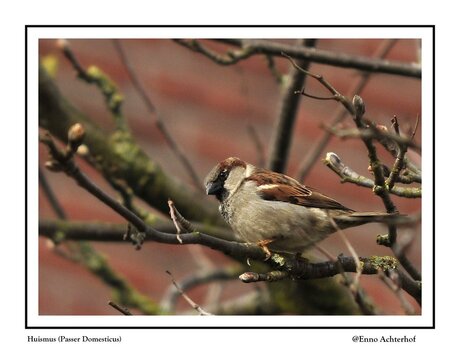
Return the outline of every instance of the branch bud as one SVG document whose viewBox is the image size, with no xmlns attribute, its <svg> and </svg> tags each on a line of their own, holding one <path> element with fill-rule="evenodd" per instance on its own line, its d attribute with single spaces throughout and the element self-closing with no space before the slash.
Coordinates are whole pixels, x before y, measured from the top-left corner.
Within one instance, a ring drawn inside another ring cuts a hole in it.
<svg viewBox="0 0 460 354">
<path fill-rule="evenodd" d="M 45 162 L 45 167 L 49 170 L 53 172 L 58 172 L 62 171 L 62 168 L 58 161 L 52 160 L 50 160 Z"/>
<path fill-rule="evenodd" d="M 342 161 L 338 155 L 336 153 L 332 152 L 327 152 L 326 155 L 325 159 L 323 160 L 324 164 L 331 168 L 335 170 L 338 170 L 343 169 L 344 165 Z"/>
<path fill-rule="evenodd" d="M 65 39 L 59 39 L 56 41 L 56 45 L 59 49 L 63 50 L 67 50 L 69 47 L 69 42 Z"/>
<path fill-rule="evenodd" d="M 365 112 L 365 105 L 363 100 L 359 95 L 355 95 L 353 98 L 352 103 L 354 107 L 356 113 L 355 114 L 357 118 L 359 118 L 363 116 Z"/>
<path fill-rule="evenodd" d="M 242 274 L 239 277 L 240 280 L 245 283 L 255 282 L 259 281 L 260 276 L 259 275 L 258 273 L 252 272 L 246 272 Z"/>
<path fill-rule="evenodd" d="M 72 148 L 76 149 L 82 142 L 84 138 L 85 132 L 84 128 L 83 127 L 80 123 L 75 123 L 77 124 L 72 125 L 68 131 L 68 142 Z"/>
<path fill-rule="evenodd" d="M 77 154 L 78 155 L 82 157 L 85 157 L 89 155 L 89 149 L 87 145 L 83 144 L 79 145 L 76 152 Z"/>
</svg>

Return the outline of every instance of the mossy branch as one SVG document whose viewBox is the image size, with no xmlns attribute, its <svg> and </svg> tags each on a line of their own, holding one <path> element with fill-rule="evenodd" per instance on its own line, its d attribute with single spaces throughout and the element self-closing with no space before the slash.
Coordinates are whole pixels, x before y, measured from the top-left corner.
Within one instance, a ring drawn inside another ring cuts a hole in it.
<svg viewBox="0 0 460 354">
<path fill-rule="evenodd" d="M 108 134 L 95 124 L 93 119 L 80 112 L 66 99 L 62 96 L 54 81 L 46 72 L 44 68 L 40 67 L 39 78 L 39 126 L 48 130 L 62 141 L 66 141 L 69 127 L 76 123 L 84 124 L 86 133 L 85 144 L 88 148 L 93 160 L 97 162 L 96 168 L 101 169 L 104 175 L 109 174 L 116 178 L 122 179 L 133 190 L 134 194 L 165 214 L 169 211 L 167 201 L 172 198 L 178 207 L 187 219 L 224 226 L 224 224 L 218 212 L 217 205 L 205 197 L 205 193 L 199 193 L 180 181 L 164 172 L 160 166 L 149 158 L 146 154 L 137 144 L 129 132 L 118 130 L 111 134 Z"/>
</svg>

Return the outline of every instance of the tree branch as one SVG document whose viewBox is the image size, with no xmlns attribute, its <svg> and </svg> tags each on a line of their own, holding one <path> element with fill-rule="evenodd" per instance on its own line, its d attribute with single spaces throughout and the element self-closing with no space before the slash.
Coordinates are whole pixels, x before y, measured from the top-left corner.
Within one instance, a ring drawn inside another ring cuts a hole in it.
<svg viewBox="0 0 460 354">
<path fill-rule="evenodd" d="M 175 287 L 179 293 L 191 307 L 195 309 L 200 315 L 206 315 L 204 316 L 214 315 L 204 310 L 189 297 L 179 286 L 174 279 L 172 275 L 169 271 L 166 271 L 167 274 L 170 275 L 171 279 L 172 282 Z"/>
<path fill-rule="evenodd" d="M 304 85 L 305 78 L 306 74 L 292 67 L 288 79 L 288 85 L 284 88 L 284 92 L 281 101 L 277 121 L 275 125 L 274 132 L 270 145 L 269 154 L 268 168 L 273 171 L 282 173 L 286 170 L 293 132 L 294 125 L 297 114 L 300 98 L 295 92 L 301 89 Z M 316 40 L 299 40 L 298 45 L 309 47 L 315 47 Z M 302 61 L 301 66 L 309 67 L 309 61 Z"/>
<path fill-rule="evenodd" d="M 48 182 L 48 181 L 44 173 L 40 167 L 39 168 L 39 182 L 47 198 L 48 199 L 53 210 L 56 214 L 59 219 L 66 219 L 66 215 L 64 210 L 60 204 L 56 196 Z"/>
<path fill-rule="evenodd" d="M 265 166 L 265 156 L 264 147 L 260 138 L 257 132 L 252 124 L 248 124 L 247 127 L 247 131 L 252 143 L 253 143 L 257 156 L 258 166 Z"/>
<path fill-rule="evenodd" d="M 231 65 L 235 64 L 244 59 L 248 58 L 256 52 L 251 48 L 243 48 L 240 50 L 227 52 L 226 55 L 222 55 L 211 50 L 201 44 L 198 40 L 194 39 L 190 40 L 178 39 L 174 39 L 175 42 L 191 50 L 202 54 L 216 63 L 222 65 Z"/>
<path fill-rule="evenodd" d="M 163 120 L 152 101 L 144 89 L 128 59 L 121 44 L 120 40 L 114 38 L 113 42 L 119 56 L 136 90 L 142 99 L 147 108 L 154 117 L 156 126 L 163 135 L 170 148 L 179 160 L 189 175 L 193 183 L 198 190 L 202 190 L 202 183 L 191 163 L 187 157 L 169 132 Z"/>
<path fill-rule="evenodd" d="M 87 69 L 82 66 L 73 52 L 67 40 L 62 39 L 58 41 L 58 45 L 62 50 L 65 56 L 70 62 L 76 71 L 79 78 L 88 83 L 96 85 L 104 96 L 108 107 L 114 119 L 118 129 L 122 131 L 127 131 L 128 127 L 124 118 L 121 112 L 121 108 L 124 98 L 120 93 L 115 83 L 101 70 L 97 67 L 93 65 L 87 68 Z"/>
<path fill-rule="evenodd" d="M 360 56 L 356 56 L 312 48 L 307 48 L 289 44 L 279 43 L 267 40 L 228 39 L 214 39 L 217 41 L 241 48 L 247 51 L 253 51 L 253 54 L 261 54 L 279 56 L 284 53 L 296 59 L 303 60 L 307 60 L 311 62 L 341 67 L 350 68 L 377 73 L 384 73 L 411 77 L 421 79 L 421 66 L 416 63 L 404 63 L 374 58 L 369 58 Z"/>
<path fill-rule="evenodd" d="M 167 200 L 171 197 L 187 219 L 195 221 L 206 221 L 216 225 L 225 225 L 217 209 L 217 205 L 205 197 L 204 193 L 198 193 L 172 176 L 167 175 L 158 164 L 154 163 L 136 143 L 129 132 L 109 134 L 93 123 L 92 118 L 85 116 L 69 103 L 60 93 L 54 82 L 46 72 L 44 68 L 40 65 L 39 84 L 39 123 L 42 128 L 46 129 L 63 141 L 67 139 L 68 128 L 75 123 L 82 123 L 85 127 L 85 143 L 94 159 L 99 162 L 96 168 L 102 169 L 104 174 L 110 174 L 115 178 L 119 178 L 125 181 L 135 194 L 152 206 L 167 214 L 168 210 Z M 190 206 L 190 200 L 194 200 L 193 207 Z"/>
<path fill-rule="evenodd" d="M 422 147 L 418 144 L 412 141 L 412 139 L 389 132 L 384 129 L 379 129 L 379 127 L 370 126 L 365 129 L 338 129 L 331 127 L 323 126 L 327 131 L 336 136 L 343 139 L 353 138 L 368 139 L 375 139 L 382 143 L 383 146 L 389 151 L 393 153 L 393 150 L 397 156 L 398 152 L 394 151 L 399 149 L 391 148 L 388 140 L 395 144 L 402 146 L 406 149 L 409 147 L 415 150 L 416 152 L 421 153 Z"/>
<path fill-rule="evenodd" d="M 114 242 L 124 242 L 123 236 L 126 232 L 126 224 L 117 224 L 97 222 L 86 222 L 63 220 L 40 219 L 39 222 L 39 233 L 40 235 L 51 239 L 57 243 L 67 240 L 72 241 Z M 230 241 L 235 239 L 233 233 L 227 229 L 223 228 L 215 227 L 203 224 L 194 224 L 196 230 L 205 233 L 211 234 L 218 238 Z M 158 218 L 148 224 L 159 231 L 172 234 L 176 232 L 172 222 Z M 60 235 L 59 240 L 55 240 L 55 235 Z M 152 241 L 149 237 L 145 241 Z"/>
<path fill-rule="evenodd" d="M 214 269 L 208 270 L 199 272 L 199 273 L 191 275 L 180 281 L 176 284 L 184 291 L 187 291 L 201 285 L 210 284 L 219 281 L 236 280 L 237 275 L 242 271 L 239 267 L 230 267 L 232 268 Z M 176 286 L 170 286 L 167 290 L 161 302 L 161 306 L 165 311 L 169 312 L 173 311 L 180 294 Z"/>
<path fill-rule="evenodd" d="M 280 257 L 279 269 L 284 271 L 267 275 L 259 274 L 255 276 L 251 272 L 245 273 L 243 281 L 247 282 L 270 281 L 276 281 L 284 278 L 288 276 L 299 280 L 316 279 L 335 276 L 344 272 L 356 272 L 357 266 L 354 257 L 339 256 L 336 261 L 328 261 L 315 263 L 309 262 L 304 259 L 297 257 Z M 366 275 L 377 274 L 381 271 L 386 271 L 391 270 L 396 271 L 401 280 L 401 288 L 404 290 L 420 303 L 421 301 L 421 284 L 407 277 L 403 272 L 398 269 L 398 263 L 395 258 L 387 256 L 373 256 L 369 257 L 359 257 L 361 267 L 361 274 Z"/>
<path fill-rule="evenodd" d="M 349 167 L 344 164 L 338 155 L 332 152 L 328 152 L 324 161 L 325 165 L 338 175 L 344 183 L 347 182 L 353 183 L 360 186 L 373 189 L 375 185 L 374 181 L 364 176 L 360 175 L 353 170 Z M 407 198 L 421 198 L 421 188 L 411 187 L 404 188 L 398 186 L 394 186 L 390 192 L 395 195 Z"/>
<path fill-rule="evenodd" d="M 274 315 L 282 313 L 281 309 L 275 304 L 268 291 L 256 290 L 249 293 L 214 305 L 208 307 L 208 311 L 216 315 Z M 193 313 L 190 311 L 185 314 Z"/>
<path fill-rule="evenodd" d="M 326 131 L 320 139 L 315 142 L 314 146 L 301 162 L 298 173 L 298 180 L 303 181 L 311 170 L 315 162 L 318 160 L 329 141 L 332 136 L 331 132 Z M 356 80 L 354 82 L 349 90 L 347 95 L 350 96 L 361 93 L 366 86 L 372 76 L 372 72 L 362 72 L 361 76 Z M 381 43 L 372 56 L 372 57 L 381 59 L 385 57 L 398 40 L 392 39 L 387 39 Z M 344 108 L 339 106 L 336 110 L 332 122 L 331 126 L 334 127 L 346 118 L 348 112 Z"/>
<path fill-rule="evenodd" d="M 109 305 L 124 315 L 132 315 L 132 313 L 127 309 L 120 306 L 112 301 L 109 301 L 108 304 Z"/>
<path fill-rule="evenodd" d="M 331 84 L 320 75 L 313 74 L 302 68 L 291 58 L 288 55 L 284 54 L 297 69 L 314 78 L 333 94 L 335 100 L 341 103 L 346 110 L 351 114 L 358 129 L 362 131 L 371 130 L 375 130 L 374 124 L 368 120 L 364 118 L 365 110 L 365 105 L 363 99 L 356 94 L 351 101 L 334 88 Z M 374 176 L 374 185 L 372 190 L 382 201 L 385 206 L 387 213 L 394 214 L 399 213 L 391 198 L 389 189 L 386 182 L 383 166 L 378 158 L 376 149 L 373 143 L 374 137 L 363 135 L 361 139 L 366 147 L 368 154 L 370 168 Z M 388 236 L 380 238 L 379 244 L 384 245 L 393 249 L 396 247 L 397 231 L 396 225 L 388 224 Z M 406 269 L 410 272 L 415 279 L 420 280 L 420 274 L 411 263 L 404 254 L 396 254 L 401 263 L 408 266 Z"/>
<path fill-rule="evenodd" d="M 180 245 L 187 244 L 200 244 L 220 251 L 234 258 L 242 260 L 248 258 L 259 261 L 263 261 L 267 263 L 275 269 L 283 271 L 288 271 L 291 276 L 300 279 L 310 279 L 320 277 L 331 276 L 338 273 L 329 273 L 335 269 L 329 265 L 325 268 L 321 267 L 313 269 L 309 262 L 294 256 L 284 256 L 274 253 L 267 260 L 267 256 L 260 246 L 252 244 L 233 242 L 224 240 L 199 232 L 195 232 L 180 234 L 180 238 L 175 234 L 161 232 L 150 226 L 144 223 L 144 221 L 121 204 L 105 193 L 92 182 L 79 170 L 78 166 L 74 163 L 72 154 L 66 155 L 65 151 L 59 149 L 50 137 L 46 137 L 41 140 L 48 146 L 51 156 L 51 161 L 54 165 L 54 171 L 62 171 L 77 181 L 80 186 L 92 194 L 122 216 L 131 224 L 135 226 L 141 235 L 140 244 L 146 238 L 150 238 L 158 242 L 163 243 Z M 383 266 L 388 267 L 387 262 L 381 263 L 375 263 L 375 259 L 370 261 L 374 272 Z M 369 271 L 364 264 L 362 273 Z M 395 264 L 391 262 L 391 268 L 396 268 Z M 346 272 L 346 265 L 341 265 Z M 69 131 L 75 130 L 72 126 Z M 80 130 L 81 135 L 85 132 Z"/>
</svg>

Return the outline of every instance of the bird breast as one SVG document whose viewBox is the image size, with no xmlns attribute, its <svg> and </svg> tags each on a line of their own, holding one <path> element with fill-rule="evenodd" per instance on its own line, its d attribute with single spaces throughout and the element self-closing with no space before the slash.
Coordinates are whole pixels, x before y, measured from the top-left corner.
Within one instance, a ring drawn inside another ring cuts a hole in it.
<svg viewBox="0 0 460 354">
<path fill-rule="evenodd" d="M 326 211 L 318 208 L 309 208 L 284 202 L 263 200 L 257 194 L 256 185 L 246 184 L 221 204 L 220 211 L 225 220 L 229 223 L 236 235 L 240 240 L 245 242 L 256 243 L 262 240 L 273 240 L 269 247 L 275 251 L 290 251 L 297 252 L 304 249 L 321 240 L 334 231 Z"/>
</svg>

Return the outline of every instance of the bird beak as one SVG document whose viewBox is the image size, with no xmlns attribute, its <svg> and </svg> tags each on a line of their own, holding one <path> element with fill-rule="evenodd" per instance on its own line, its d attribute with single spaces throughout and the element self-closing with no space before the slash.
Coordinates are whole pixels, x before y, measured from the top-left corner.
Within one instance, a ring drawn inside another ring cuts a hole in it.
<svg viewBox="0 0 460 354">
<path fill-rule="evenodd" d="M 214 195 L 218 193 L 222 188 L 222 184 L 218 182 L 210 182 L 206 184 L 206 194 L 209 195 Z"/>
</svg>

